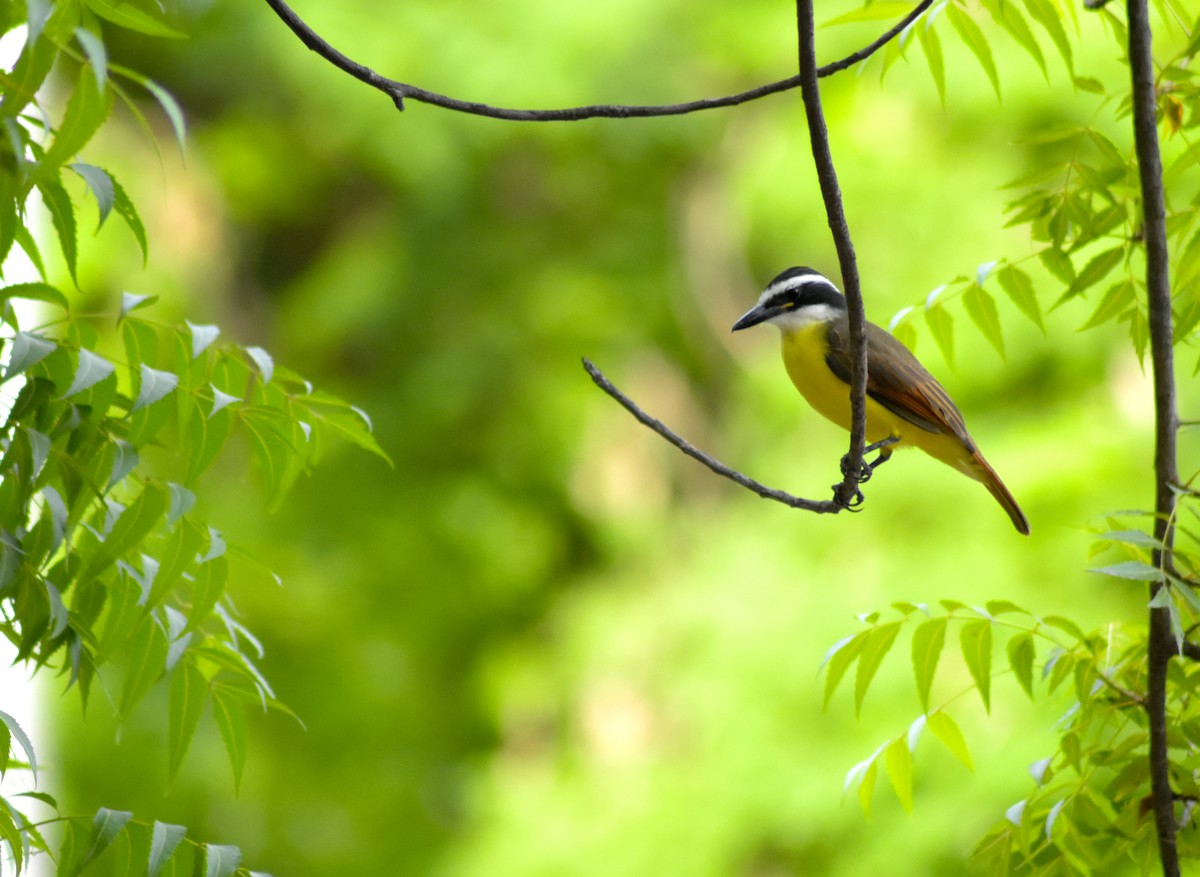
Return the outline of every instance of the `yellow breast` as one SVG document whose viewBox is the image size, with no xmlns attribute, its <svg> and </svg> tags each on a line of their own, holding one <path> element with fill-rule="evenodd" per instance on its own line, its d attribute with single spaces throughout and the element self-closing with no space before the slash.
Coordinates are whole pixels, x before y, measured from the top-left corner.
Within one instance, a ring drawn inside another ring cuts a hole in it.
<svg viewBox="0 0 1200 877">
<path fill-rule="evenodd" d="M 824 361 L 828 348 L 825 323 L 815 322 L 801 328 L 782 333 L 782 355 L 787 372 L 796 388 L 811 406 L 826 418 L 849 431 L 851 424 L 849 397 L 849 386 L 838 378 Z M 869 444 L 895 435 L 903 441 L 914 431 L 923 431 L 899 417 L 868 397 L 866 401 L 867 415 L 866 438 Z"/>
</svg>

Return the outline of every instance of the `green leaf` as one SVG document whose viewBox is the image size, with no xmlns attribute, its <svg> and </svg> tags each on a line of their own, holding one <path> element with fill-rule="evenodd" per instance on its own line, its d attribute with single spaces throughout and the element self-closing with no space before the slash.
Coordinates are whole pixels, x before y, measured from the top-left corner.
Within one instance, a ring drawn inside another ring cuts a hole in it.
<svg viewBox="0 0 1200 877">
<path fill-rule="evenodd" d="M 82 859 L 81 870 L 106 850 L 132 817 L 132 813 L 125 811 L 116 811 L 101 807 L 93 818 L 90 843 Z"/>
<path fill-rule="evenodd" d="M 1044 28 L 1054 44 L 1065 64 L 1068 74 L 1074 75 L 1073 54 L 1072 49 L 1068 35 L 1059 12 L 1051 0 L 1025 0 L 1025 5 L 1031 17 Z"/>
<path fill-rule="evenodd" d="M 1010 665 L 1019 683 L 1029 697 L 1033 700 L 1033 665 L 1035 654 L 1032 633 L 1025 632 L 1012 636 L 1007 645 L 1007 654 Z"/>
<path fill-rule="evenodd" d="M 984 0 L 984 4 L 998 25 L 1003 29 L 1024 49 L 1030 54 L 1048 80 L 1048 73 L 1044 56 L 1035 36 L 1013 0 Z"/>
<path fill-rule="evenodd" d="M 132 641 L 121 694 L 118 713 L 123 720 L 128 718 L 137 704 L 147 692 L 164 670 L 168 649 L 166 636 L 156 619 L 152 615 L 144 618 Z"/>
<path fill-rule="evenodd" d="M 6 712 L 0 711 L 0 723 L 5 726 L 11 739 L 15 739 L 23 752 L 26 762 L 29 766 L 34 782 L 37 782 L 37 761 L 34 749 L 28 737 L 14 718 Z"/>
<path fill-rule="evenodd" d="M 1135 530 L 1125 530 L 1121 531 L 1111 531 L 1100 534 L 1097 538 L 1101 540 L 1116 542 L 1154 549 L 1162 549 L 1162 543 L 1152 535 L 1143 531 Z"/>
<path fill-rule="evenodd" d="M 52 341 L 30 333 L 20 331 L 14 335 L 11 345 L 11 356 L 2 381 L 6 381 L 35 365 L 57 349 L 57 345 Z"/>
<path fill-rule="evenodd" d="M 855 699 L 856 715 L 860 714 L 863 700 L 870 685 L 884 658 L 892 646 L 903 622 L 891 622 L 873 627 L 868 633 L 858 664 L 855 685 Z"/>
<path fill-rule="evenodd" d="M 77 229 L 73 203 L 59 180 L 55 177 L 41 180 L 37 185 L 59 239 L 61 250 L 73 281 L 78 285 L 76 274 L 77 254 Z"/>
<path fill-rule="evenodd" d="M 1002 358 L 1006 358 L 1001 325 L 997 308 L 994 299 L 978 284 L 970 284 L 964 294 L 964 306 L 972 320 L 991 345 L 995 348 Z"/>
<path fill-rule="evenodd" d="M 152 305 L 158 300 L 158 296 L 143 294 L 139 294 L 126 291 L 122 293 L 122 301 L 119 314 L 118 321 L 124 320 L 127 315 L 135 311 Z"/>
<path fill-rule="evenodd" d="M 262 377 L 262 381 L 264 385 L 269 384 L 273 376 L 274 370 L 274 363 L 273 359 L 267 351 L 260 347 L 256 346 L 252 346 L 244 348 L 245 353 L 253 360 L 259 371 Z"/>
<path fill-rule="evenodd" d="M 223 593 L 228 576 L 228 560 L 224 557 L 217 557 L 200 565 L 194 575 L 192 608 L 186 631 L 194 630 L 210 617 L 216 605 Z"/>
<path fill-rule="evenodd" d="M 242 852 L 237 846 L 225 845 L 202 844 L 200 851 L 200 864 L 197 871 L 205 877 L 231 877 L 237 869 L 242 859 Z"/>
<path fill-rule="evenodd" d="M 1074 282 L 1076 275 L 1072 261 L 1066 253 L 1055 247 L 1048 247 L 1038 252 L 1038 258 L 1047 270 L 1063 283 L 1069 285 Z"/>
<path fill-rule="evenodd" d="M 989 45 L 982 31 L 970 16 L 963 12 L 952 3 L 946 6 L 948 18 L 960 37 L 982 66 L 992 85 L 998 98 L 1000 97 L 1000 87 L 997 68 Z"/>
<path fill-rule="evenodd" d="M 196 359 L 215 341 L 220 334 L 220 329 L 217 325 L 194 324 L 187 320 L 186 324 L 192 339 L 192 358 Z"/>
<path fill-rule="evenodd" d="M 0 289 L 0 295 L 5 299 L 16 298 L 41 301 L 54 305 L 64 310 L 69 310 L 69 302 L 65 295 L 56 287 L 50 284 L 42 282 L 31 282 L 8 285 Z"/>
<path fill-rule="evenodd" d="M 889 744 L 885 752 L 885 764 L 889 778 L 896 795 L 905 811 L 911 813 L 913 804 L 912 771 L 912 755 L 904 738 L 900 737 Z"/>
<path fill-rule="evenodd" d="M 113 185 L 113 179 L 106 170 L 81 162 L 67 165 L 87 183 L 100 211 L 100 221 L 96 225 L 97 229 L 103 226 L 116 202 L 116 191 Z"/>
<path fill-rule="evenodd" d="M 961 630 L 960 637 L 963 655 L 968 669 L 978 688 L 986 710 L 990 711 L 990 691 L 992 648 L 993 635 L 991 624 L 986 618 L 966 623 Z"/>
<path fill-rule="evenodd" d="M 946 102 L 945 71 L 945 65 L 943 53 L 939 36 L 929 22 L 923 24 L 919 22 L 915 25 L 916 33 L 938 93 L 940 101 L 944 109 Z"/>
<path fill-rule="evenodd" d="M 392 461 L 383 449 L 379 446 L 372 433 L 370 420 L 364 412 L 329 394 L 314 392 L 297 400 L 309 413 L 317 423 L 333 432 L 340 437 L 380 457 L 391 465 Z"/>
<path fill-rule="evenodd" d="M 154 404 L 175 390 L 179 382 L 179 377 L 174 373 L 151 368 L 143 363 L 140 367 L 140 378 L 138 394 L 130 413 Z"/>
<path fill-rule="evenodd" d="M 1083 331 L 1097 327 L 1120 317 L 1131 305 L 1135 304 L 1135 285 L 1130 279 L 1126 278 L 1109 289 L 1095 311 L 1086 323 L 1080 327 L 1079 331 Z"/>
<path fill-rule="evenodd" d="M 57 178 L 59 169 L 74 157 L 91 139 L 107 117 L 111 106 L 111 99 L 105 91 L 98 87 L 94 77 L 83 76 L 78 79 L 62 121 L 56 130 L 54 138 L 34 173 L 35 181 Z"/>
<path fill-rule="evenodd" d="M 213 686 L 211 693 L 213 715 L 222 738 L 233 775 L 235 790 L 239 788 L 245 763 L 247 747 L 247 734 L 244 704 L 237 695 L 229 693 L 225 686 Z"/>
<path fill-rule="evenodd" d="M 50 39 L 39 39 L 40 28 L 35 28 L 32 15 L 25 45 L 4 84 L 4 99 L 0 107 L 0 112 L 11 118 L 18 117 L 35 97 L 45 81 L 59 53 L 56 45 Z"/>
<path fill-rule="evenodd" d="M 113 184 L 114 200 L 114 208 L 134 235 L 141 249 L 144 264 L 148 256 L 148 243 L 144 227 L 133 203 L 119 183 L 109 174 Z"/>
<path fill-rule="evenodd" d="M 85 348 L 79 351 L 77 368 L 71 385 L 63 395 L 64 399 L 87 389 L 104 380 L 114 373 L 115 368 L 111 363 L 89 350 Z"/>
<path fill-rule="evenodd" d="M 1035 293 L 1031 279 L 1024 271 L 1010 264 L 1006 264 L 996 273 L 999 283 L 1011 301 L 1032 321 L 1045 333 L 1045 328 L 1039 303 Z"/>
<path fill-rule="evenodd" d="M 83 837 L 91 829 L 83 819 L 73 818 L 65 821 L 63 825 L 62 840 L 59 847 L 57 867 L 55 873 L 57 877 L 75 877 L 83 868 L 83 857 L 85 853 Z"/>
<path fill-rule="evenodd" d="M 1088 571 L 1128 580 L 1147 581 L 1163 581 L 1165 577 L 1160 569 L 1152 565 L 1136 560 L 1131 560 L 1117 564 L 1099 568 L 1092 568 Z"/>
<path fill-rule="evenodd" d="M 84 577 L 94 576 L 111 563 L 138 545 L 162 519 L 168 507 L 169 501 L 168 493 L 160 484 L 148 483 L 133 503 L 123 511 L 87 567 Z"/>
<path fill-rule="evenodd" d="M 827 653 L 823 663 L 828 665 L 824 698 L 824 708 L 828 708 L 828 703 L 846 671 L 861 652 L 869 635 L 870 631 L 864 630 L 856 634 L 843 639 L 834 644 Z"/>
<path fill-rule="evenodd" d="M 1084 642 L 1087 638 L 1079 627 L 1069 619 L 1061 616 L 1054 615 L 1050 615 L 1043 618 L 1042 622 L 1058 629 L 1066 633 L 1079 642 Z"/>
<path fill-rule="evenodd" d="M 1069 286 L 1062 300 L 1078 295 L 1106 277 L 1123 260 L 1125 253 L 1125 248 L 1122 244 L 1103 252 L 1093 258 L 1089 262 Z"/>
<path fill-rule="evenodd" d="M 104 93 L 107 85 L 108 56 L 104 42 L 98 34 L 80 26 L 74 29 L 74 36 L 87 57 L 92 68 L 96 83 L 98 92 Z"/>
<path fill-rule="evenodd" d="M 208 679 L 189 662 L 184 662 L 173 671 L 169 694 L 168 717 L 168 777 L 171 781 L 176 777 L 202 715 L 208 695 Z"/>
<path fill-rule="evenodd" d="M 947 624 L 947 619 L 943 617 L 932 619 L 921 624 L 914 632 L 912 640 L 912 660 L 920 702 L 923 710 L 928 713 L 930 691 L 944 643 Z"/>
<path fill-rule="evenodd" d="M 940 710 L 927 716 L 927 727 L 946 747 L 959 760 L 970 770 L 974 771 L 973 762 L 966 741 L 958 725 L 949 714 Z"/>
<path fill-rule="evenodd" d="M 173 29 L 147 13 L 137 5 L 126 0 L 84 0 L 84 5 L 98 16 L 121 27 L 154 37 L 185 38 L 185 34 Z"/>
<path fill-rule="evenodd" d="M 171 858 L 188 831 L 185 826 L 163 823 L 155 820 L 152 830 L 147 877 L 157 877 L 162 871 L 164 866 Z"/>
<path fill-rule="evenodd" d="M 954 352 L 953 319 L 950 313 L 940 304 L 935 304 L 926 308 L 925 313 L 925 319 L 937 344 L 948 364 L 954 367 Z"/>
</svg>

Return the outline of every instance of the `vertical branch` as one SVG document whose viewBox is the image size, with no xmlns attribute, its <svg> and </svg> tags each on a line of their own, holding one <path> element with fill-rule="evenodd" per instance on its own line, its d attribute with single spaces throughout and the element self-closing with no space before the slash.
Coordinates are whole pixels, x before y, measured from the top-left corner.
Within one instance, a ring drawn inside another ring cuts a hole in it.
<svg viewBox="0 0 1200 877">
<path fill-rule="evenodd" d="M 1161 547 L 1155 550 L 1155 564 L 1167 573 L 1173 570 L 1173 526 L 1176 497 L 1172 487 L 1178 483 L 1176 455 L 1177 419 L 1172 339 L 1173 334 L 1161 156 L 1157 134 L 1155 81 L 1147 0 L 1128 0 L 1129 63 L 1131 68 L 1133 117 L 1143 205 L 1144 235 L 1147 263 L 1147 298 L 1150 341 L 1155 391 L 1156 446 L 1155 451 L 1156 510 L 1155 535 Z M 1167 607 L 1150 609 L 1146 706 L 1149 721 L 1152 800 L 1163 872 L 1168 877 L 1179 875 L 1173 791 L 1171 787 L 1166 714 L 1168 664 L 1179 647 L 1172 630 Z M 1152 597 L 1168 585 L 1163 580 L 1151 585 Z"/>
<path fill-rule="evenodd" d="M 844 479 L 836 491 L 838 503 L 849 506 L 858 491 L 858 474 L 862 467 L 865 444 L 865 396 L 867 365 L 865 314 L 854 249 L 843 207 L 839 184 L 829 145 L 828 134 L 820 99 L 815 49 L 813 0 L 796 0 L 800 82 L 812 150 L 828 221 L 836 248 L 848 309 L 851 356 L 851 395 L 852 424 L 850 448 Z"/>
</svg>

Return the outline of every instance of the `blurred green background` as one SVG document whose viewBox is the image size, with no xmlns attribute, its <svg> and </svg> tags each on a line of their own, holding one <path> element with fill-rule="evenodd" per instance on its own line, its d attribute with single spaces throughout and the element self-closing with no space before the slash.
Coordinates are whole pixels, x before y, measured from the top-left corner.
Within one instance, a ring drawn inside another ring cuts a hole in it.
<svg viewBox="0 0 1200 877">
<path fill-rule="evenodd" d="M 262 3 L 215 2 L 186 17 L 187 42 L 113 36 L 112 55 L 171 89 L 187 112 L 191 139 L 181 160 L 165 130 L 158 147 L 120 113 L 88 159 L 111 169 L 135 198 L 150 231 L 151 259 L 144 271 L 129 232 L 110 223 L 84 250 L 81 284 L 97 308 L 111 308 L 122 289 L 164 295 L 160 309 L 221 328 L 367 410 L 395 468 L 343 446 L 272 515 L 238 454 L 213 475 L 201 503 L 228 540 L 280 575 L 282 588 L 246 567 L 231 593 L 267 649 L 263 669 L 306 727 L 274 714 L 253 722 L 247 772 L 237 797 L 216 730 L 207 723 L 166 796 L 160 704 L 147 703 L 119 735 L 101 706 L 82 719 L 74 702 L 61 703 L 55 754 L 67 811 L 103 805 L 190 826 L 192 836 L 242 846 L 248 865 L 280 875 L 837 875 L 959 873 L 970 844 L 1030 787 L 1025 765 L 1050 753 L 1063 702 L 1030 703 L 1003 677 L 986 716 L 961 665 L 945 658 L 934 693 L 965 727 L 976 760 L 973 774 L 928 739 L 917 748 L 916 812 L 905 815 L 881 777 L 870 822 L 841 784 L 847 771 L 920 714 L 903 639 L 856 717 L 847 691 L 823 711 L 819 663 L 832 642 L 858 629 L 854 615 L 903 601 L 1012 599 L 1038 614 L 1065 613 L 1090 626 L 1142 617 L 1143 589 L 1087 574 L 1090 526 L 1111 510 L 1151 506 L 1150 388 L 1119 325 L 1077 334 L 1095 303 L 1071 303 L 1050 314 L 1045 336 L 1004 299 L 1000 304 L 1008 353 L 1001 361 L 956 304 L 957 357 L 952 369 L 919 323 L 918 353 L 954 395 L 980 444 L 1027 511 L 1034 536 L 1022 540 L 985 490 L 922 455 L 902 456 L 871 483 L 863 513 L 826 518 L 788 511 L 717 479 L 646 431 L 593 386 L 579 365 L 585 355 L 650 411 L 723 460 L 775 486 L 818 499 L 827 496 L 846 437 L 806 408 L 783 375 L 774 331 L 728 333 L 768 279 L 793 263 L 838 276 L 795 91 L 729 110 L 666 119 L 537 125 L 477 119 L 411 103 L 406 113 L 310 54 Z M 823 81 L 823 94 L 871 319 L 879 323 L 982 262 L 1031 253 L 1027 231 L 1004 228 L 1005 183 L 1031 170 L 1050 148 L 1021 142 L 1053 123 L 1091 120 L 1101 107 L 1051 58 L 1048 76 L 992 29 L 1004 100 L 945 28 L 949 89 L 944 109 L 916 46 L 880 87 L 880 62 Z M 783 2 L 410 0 L 402 4 L 296 2 L 297 11 L 337 47 L 383 73 L 462 98 L 514 106 L 668 102 L 733 92 L 794 71 L 794 8 Z M 1118 88 L 1125 77 L 1111 40 L 1084 17 L 1078 71 Z M 819 59 L 831 61 L 872 40 L 885 23 L 819 29 Z M 824 22 L 857 4 L 823 1 L 816 14 Z M 1038 274 L 1047 308 L 1062 289 Z"/>
</svg>

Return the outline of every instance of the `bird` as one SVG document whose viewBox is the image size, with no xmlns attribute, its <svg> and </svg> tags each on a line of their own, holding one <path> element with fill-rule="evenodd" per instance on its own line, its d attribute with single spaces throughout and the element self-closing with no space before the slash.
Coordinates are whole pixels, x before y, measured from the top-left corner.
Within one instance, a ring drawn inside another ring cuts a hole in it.
<svg viewBox="0 0 1200 877">
<path fill-rule="evenodd" d="M 879 458 L 866 464 L 859 480 L 863 481 L 897 449 L 912 445 L 985 486 L 1009 516 L 1018 533 L 1029 535 L 1030 525 L 1018 503 L 980 451 L 967 430 L 962 415 L 942 386 L 904 345 L 880 326 L 867 322 L 866 335 L 868 359 L 866 389 L 866 438 L 869 452 L 879 450 Z M 850 338 L 847 305 L 844 295 L 831 281 L 810 267 L 791 267 L 772 278 L 756 304 L 731 327 L 734 332 L 765 323 L 773 324 L 781 331 L 783 363 L 793 384 L 815 411 L 848 431 L 851 427 L 850 385 L 851 365 Z"/>
</svg>

